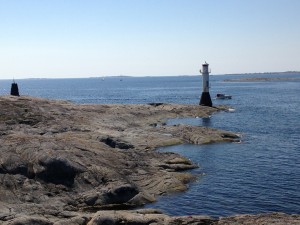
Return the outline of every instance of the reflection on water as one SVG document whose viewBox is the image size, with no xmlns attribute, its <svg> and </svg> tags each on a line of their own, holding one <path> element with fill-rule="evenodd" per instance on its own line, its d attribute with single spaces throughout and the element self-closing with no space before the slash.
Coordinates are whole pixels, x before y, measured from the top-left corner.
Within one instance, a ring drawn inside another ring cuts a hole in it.
<svg viewBox="0 0 300 225">
<path fill-rule="evenodd" d="M 207 118 L 202 118 L 202 126 L 207 126 L 207 127 L 211 126 L 211 121 L 210 117 L 205 117 Z"/>
</svg>

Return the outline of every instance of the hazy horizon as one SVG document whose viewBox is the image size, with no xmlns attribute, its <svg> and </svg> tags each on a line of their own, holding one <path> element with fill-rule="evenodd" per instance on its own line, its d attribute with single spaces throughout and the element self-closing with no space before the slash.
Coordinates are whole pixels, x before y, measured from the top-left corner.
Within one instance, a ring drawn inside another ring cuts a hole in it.
<svg viewBox="0 0 300 225">
<path fill-rule="evenodd" d="M 129 75 L 110 75 L 100 76 L 102 75 L 96 76 L 90 76 L 66 77 L 62 76 L 58 77 L 25 77 L 16 79 L 14 78 L 0 78 L 0 80 L 10 80 L 14 81 L 21 80 L 27 80 L 34 79 L 32 80 L 47 79 L 91 79 L 96 78 L 94 79 L 100 78 L 98 79 L 105 78 L 120 78 L 125 77 L 123 78 L 129 77 L 127 78 L 132 78 L 137 77 L 135 78 L 152 77 L 167 77 L 194 76 L 201 76 L 202 74 L 198 73 L 200 74 L 185 74 L 179 75 L 181 74 L 175 75 L 154 75 L 156 76 L 150 75 L 133 76 Z M 293 73 L 300 74 L 300 71 L 285 71 L 279 72 L 281 71 L 277 72 L 267 72 L 247 73 L 238 73 L 218 74 L 210 74 L 210 76 L 217 76 L 236 75 L 245 75 L 272 74 L 288 74 Z"/>
</svg>

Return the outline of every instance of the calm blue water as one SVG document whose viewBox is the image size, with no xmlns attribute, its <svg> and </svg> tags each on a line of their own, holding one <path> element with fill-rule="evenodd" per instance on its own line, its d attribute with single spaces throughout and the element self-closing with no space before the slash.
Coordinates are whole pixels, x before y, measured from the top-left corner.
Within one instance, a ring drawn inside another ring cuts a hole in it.
<svg viewBox="0 0 300 225">
<path fill-rule="evenodd" d="M 164 102 L 193 103 L 198 103 L 201 92 L 200 89 L 202 80 L 200 76 L 198 77 L 145 77 L 141 78 L 129 77 L 108 77 L 103 80 L 94 78 L 86 79 L 59 79 L 21 80 L 15 81 L 19 84 L 20 94 L 56 99 L 66 99 L 78 103 L 94 103 L 98 104 L 109 103 L 118 103 L 122 104 L 137 103 Z M 0 82 L 0 95 L 9 93 L 11 81 L 4 80 Z"/>
<path fill-rule="evenodd" d="M 300 214 L 300 87 L 300 81 L 244 82 L 222 82 L 228 78 L 237 78 L 246 76 L 211 76 L 211 96 L 215 96 L 218 92 L 233 95 L 233 100 L 213 100 L 213 104 L 227 104 L 236 110 L 232 113 L 224 112 L 214 114 L 210 119 L 192 118 L 170 120 L 169 124 L 180 123 L 186 123 L 199 126 L 208 126 L 242 133 L 242 143 L 226 143 L 203 145 L 185 145 L 168 147 L 160 150 L 177 152 L 190 158 L 200 165 L 199 169 L 191 170 L 192 173 L 201 175 L 197 181 L 191 184 L 188 192 L 162 197 L 157 203 L 146 206 L 159 208 L 172 215 L 178 215 L 207 214 L 213 216 L 221 216 L 244 213 L 257 213 L 275 211 Z M 139 103 L 160 102 L 198 104 L 201 93 L 201 77 L 183 77 L 108 78 L 102 79 L 18 80 L 20 94 L 57 99 L 64 99 L 79 103 Z M 0 95 L 7 94 L 11 81 L 0 81 Z M 250 75 L 259 77 L 276 76 L 300 77 L 299 75 L 277 75 Z"/>
</svg>

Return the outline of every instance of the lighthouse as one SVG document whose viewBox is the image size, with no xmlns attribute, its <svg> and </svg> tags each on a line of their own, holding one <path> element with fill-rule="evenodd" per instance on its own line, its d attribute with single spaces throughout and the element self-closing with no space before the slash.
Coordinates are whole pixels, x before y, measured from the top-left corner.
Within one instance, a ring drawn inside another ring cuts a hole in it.
<svg viewBox="0 0 300 225">
<path fill-rule="evenodd" d="M 212 107 L 212 103 L 211 98 L 209 92 L 209 74 L 210 72 L 208 66 L 209 68 L 209 64 L 206 63 L 202 64 L 202 72 L 200 69 L 200 73 L 202 73 L 203 83 L 203 90 L 200 101 L 199 105 L 207 106 Z"/>
</svg>

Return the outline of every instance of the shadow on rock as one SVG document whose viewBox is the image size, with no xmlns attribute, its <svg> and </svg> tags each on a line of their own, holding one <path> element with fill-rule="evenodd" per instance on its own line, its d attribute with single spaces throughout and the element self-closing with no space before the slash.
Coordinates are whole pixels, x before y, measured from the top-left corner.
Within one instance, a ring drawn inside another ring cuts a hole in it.
<svg viewBox="0 0 300 225">
<path fill-rule="evenodd" d="M 71 162 L 66 159 L 60 158 L 45 158 L 47 159 L 43 159 L 38 163 L 42 166 L 41 170 L 36 173 L 36 177 L 39 179 L 43 180 L 43 181 L 55 184 L 61 184 L 69 187 L 73 185 L 76 175 L 85 171 L 82 167 Z"/>
</svg>

